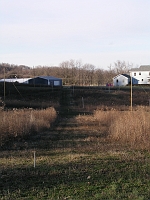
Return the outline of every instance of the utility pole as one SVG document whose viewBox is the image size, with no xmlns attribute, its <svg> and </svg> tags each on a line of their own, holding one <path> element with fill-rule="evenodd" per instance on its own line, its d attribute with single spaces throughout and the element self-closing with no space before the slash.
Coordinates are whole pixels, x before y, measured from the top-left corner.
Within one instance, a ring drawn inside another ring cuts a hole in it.
<svg viewBox="0 0 150 200">
<path fill-rule="evenodd" d="M 5 89 L 6 91 L 5 82 L 5 65 L 4 68 L 4 108 L 5 106 Z"/>
<path fill-rule="evenodd" d="M 131 112 L 132 110 L 132 71 L 130 76 L 131 78 L 131 106 L 130 104 L 131 108 Z"/>
</svg>

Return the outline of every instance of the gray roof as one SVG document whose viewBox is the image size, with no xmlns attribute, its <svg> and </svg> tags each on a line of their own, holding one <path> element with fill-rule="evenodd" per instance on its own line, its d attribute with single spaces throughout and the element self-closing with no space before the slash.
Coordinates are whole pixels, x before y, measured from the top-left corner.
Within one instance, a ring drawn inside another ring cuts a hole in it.
<svg viewBox="0 0 150 200">
<path fill-rule="evenodd" d="M 49 80 L 60 80 L 62 79 L 51 76 L 38 76 L 38 78 L 41 78 Z"/>
<path fill-rule="evenodd" d="M 129 71 L 150 71 L 150 65 L 142 65 L 138 68 L 133 68 Z"/>
<path fill-rule="evenodd" d="M 140 68 L 140 70 L 145 71 L 150 71 L 150 65 L 141 65 Z"/>
</svg>

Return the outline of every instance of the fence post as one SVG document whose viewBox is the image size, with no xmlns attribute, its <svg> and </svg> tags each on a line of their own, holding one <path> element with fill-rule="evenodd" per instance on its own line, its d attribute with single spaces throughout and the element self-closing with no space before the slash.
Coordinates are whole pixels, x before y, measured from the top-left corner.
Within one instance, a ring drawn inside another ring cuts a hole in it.
<svg viewBox="0 0 150 200">
<path fill-rule="evenodd" d="M 84 100 L 82 96 L 82 103 L 84 109 Z"/>
<path fill-rule="evenodd" d="M 36 153 L 35 155 L 36 152 L 34 150 L 34 169 L 36 166 Z"/>
</svg>

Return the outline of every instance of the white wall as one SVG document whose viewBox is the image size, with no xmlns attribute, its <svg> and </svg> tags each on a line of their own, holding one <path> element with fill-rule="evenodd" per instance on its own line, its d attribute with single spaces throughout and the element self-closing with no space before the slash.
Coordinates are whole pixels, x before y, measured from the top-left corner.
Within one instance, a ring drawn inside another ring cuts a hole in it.
<svg viewBox="0 0 150 200">
<path fill-rule="evenodd" d="M 138 84 L 150 84 L 150 72 L 148 71 L 133 71 L 129 73 L 132 73 L 132 77 L 138 80 L 139 80 Z"/>
<path fill-rule="evenodd" d="M 128 83 L 128 78 L 120 74 L 120 75 L 117 76 L 113 78 L 113 85 L 116 86 L 126 86 Z"/>
</svg>

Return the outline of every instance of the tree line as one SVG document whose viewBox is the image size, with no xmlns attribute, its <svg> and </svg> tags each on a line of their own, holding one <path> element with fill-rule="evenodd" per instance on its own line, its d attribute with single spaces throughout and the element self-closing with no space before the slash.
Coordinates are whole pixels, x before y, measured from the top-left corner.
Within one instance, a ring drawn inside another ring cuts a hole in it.
<svg viewBox="0 0 150 200">
<path fill-rule="evenodd" d="M 59 64 L 59 66 L 36 66 L 32 68 L 29 67 L 24 65 L 17 65 L 5 63 L 1 63 L 0 66 L 0 79 L 7 78 L 33 78 L 39 76 L 54 76 L 63 80 L 63 85 L 69 85 L 88 86 L 97 85 L 97 86 L 106 84 L 107 83 L 112 83 L 112 78 L 117 75 L 119 74 L 128 73 L 129 71 L 133 66 L 134 65 L 124 61 L 117 61 L 112 65 L 108 66 L 107 70 L 96 68 L 93 64 L 85 63 L 87 64 L 82 64 L 82 62 L 78 60 L 74 60 L 72 59 L 68 61 L 64 61 Z"/>
</svg>

